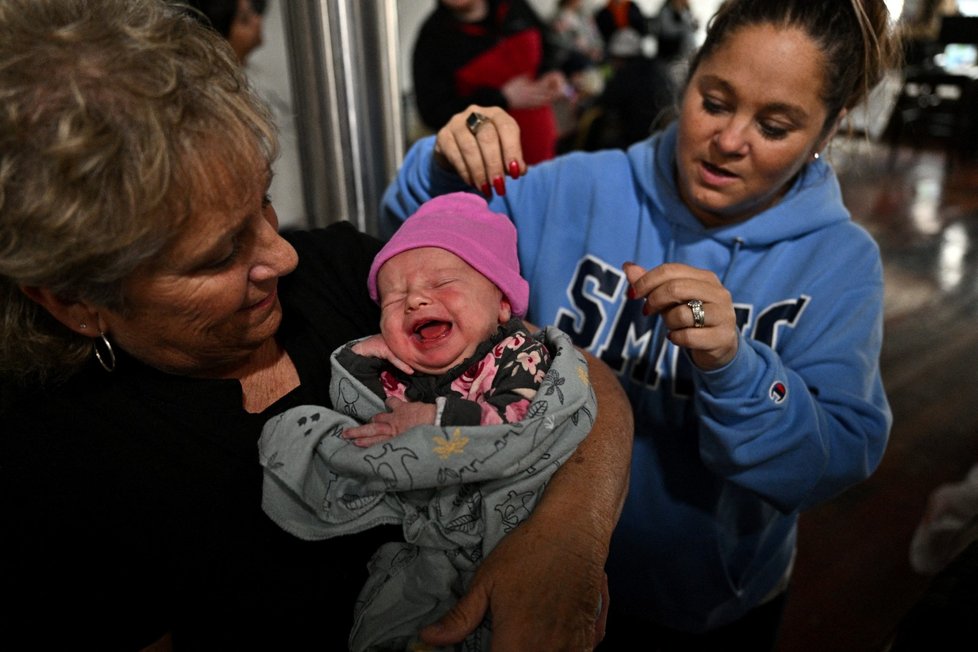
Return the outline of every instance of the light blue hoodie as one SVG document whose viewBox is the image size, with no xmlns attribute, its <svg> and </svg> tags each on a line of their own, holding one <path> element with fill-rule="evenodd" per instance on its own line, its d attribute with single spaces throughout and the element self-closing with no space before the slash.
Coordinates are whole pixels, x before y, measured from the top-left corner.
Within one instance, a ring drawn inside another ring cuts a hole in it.
<svg viewBox="0 0 978 652">
<path fill-rule="evenodd" d="M 674 183 L 675 123 L 665 131 L 624 151 L 570 154 L 532 168 L 522 179 L 507 181 L 506 196 L 493 198 L 490 208 L 509 214 L 518 228 L 520 262 L 531 289 L 529 322 L 558 326 L 617 372 L 635 410 L 636 433 L 628 498 L 612 543 L 608 566 L 612 609 L 688 631 L 701 631 L 729 623 L 760 603 L 791 572 L 798 512 L 834 496 L 873 473 L 883 453 L 892 421 L 878 366 L 882 338 L 883 284 L 879 248 L 864 230 L 849 219 L 833 170 L 821 160 L 807 164 L 779 203 L 744 222 L 707 229 L 681 202 Z M 732 295 L 742 335 L 735 360 L 709 373 L 696 369 L 684 352 L 667 341 L 657 316 L 642 316 L 642 301 L 626 300 L 627 280 L 620 266 L 628 260 L 647 268 L 674 261 L 715 272 Z M 433 138 L 416 142 L 384 198 L 382 231 L 388 232 L 430 196 L 467 188 L 460 179 L 432 164 Z"/>
</svg>

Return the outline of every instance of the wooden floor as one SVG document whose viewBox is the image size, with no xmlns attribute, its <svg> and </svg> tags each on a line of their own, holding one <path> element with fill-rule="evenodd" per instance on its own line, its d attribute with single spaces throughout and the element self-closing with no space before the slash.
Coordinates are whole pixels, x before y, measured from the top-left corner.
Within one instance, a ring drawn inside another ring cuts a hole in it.
<svg viewBox="0 0 978 652">
<path fill-rule="evenodd" d="M 779 648 L 781 652 L 873 652 L 887 650 L 898 622 L 926 591 L 929 579 L 914 574 L 908 563 L 909 544 L 930 492 L 940 484 L 961 479 L 978 458 L 978 161 L 947 160 L 941 150 L 892 149 L 859 138 L 838 140 L 828 154 L 838 170 L 846 201 L 856 219 L 874 235 L 881 247 L 887 282 L 885 334 L 882 364 L 885 386 L 893 408 L 894 424 L 888 449 L 878 470 L 868 481 L 801 517 L 798 557 Z M 974 638 L 963 649 L 978 649 Z M 978 621 L 978 607 L 972 612 Z"/>
</svg>

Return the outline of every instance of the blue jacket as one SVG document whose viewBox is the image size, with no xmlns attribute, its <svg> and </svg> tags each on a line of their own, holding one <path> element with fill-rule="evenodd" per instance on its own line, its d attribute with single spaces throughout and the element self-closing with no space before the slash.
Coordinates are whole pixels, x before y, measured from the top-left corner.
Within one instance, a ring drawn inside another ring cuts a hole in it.
<svg viewBox="0 0 978 652">
<path fill-rule="evenodd" d="M 531 289 L 529 322 L 560 327 L 581 347 L 602 358 L 619 376 L 635 410 L 636 431 L 628 499 L 613 539 L 608 566 L 613 609 L 689 631 L 701 631 L 731 622 L 762 601 L 791 571 L 798 513 L 834 496 L 873 473 L 884 451 L 892 419 L 879 372 L 883 311 L 883 272 L 878 247 L 869 235 L 851 220 L 832 169 L 823 161 L 808 163 L 780 202 L 745 222 L 707 229 L 681 203 L 672 174 L 677 129 L 675 125 L 625 151 L 574 153 L 534 167 L 522 179 L 508 181 L 506 196 L 493 198 L 490 208 L 509 214 L 518 228 L 520 262 Z M 642 301 L 628 301 L 622 263 L 629 260 L 648 268 L 673 260 L 715 272 L 732 295 L 742 336 L 736 358 L 722 368 L 707 372 L 696 369 L 684 352 L 668 342 L 657 316 L 642 316 Z M 433 138 L 415 143 L 384 199 L 384 229 L 389 230 L 431 196 L 465 188 L 462 180 L 432 164 Z"/>
</svg>

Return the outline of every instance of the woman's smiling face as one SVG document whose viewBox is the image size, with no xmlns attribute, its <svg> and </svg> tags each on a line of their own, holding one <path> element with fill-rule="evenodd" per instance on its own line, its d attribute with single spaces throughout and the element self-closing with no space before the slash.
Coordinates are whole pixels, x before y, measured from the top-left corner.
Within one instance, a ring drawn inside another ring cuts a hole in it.
<svg viewBox="0 0 978 652">
<path fill-rule="evenodd" d="M 281 321 L 281 307 L 277 294 L 278 279 L 296 268 L 297 252 L 278 234 L 276 214 L 267 196 L 268 176 L 263 171 L 241 201 L 196 211 L 162 253 L 160 258 L 133 273 L 124 283 L 125 309 L 99 311 L 111 340 L 139 360 L 164 371 L 194 376 L 228 376 L 248 360 L 251 354 L 273 337 Z"/>
<path fill-rule="evenodd" d="M 795 176 L 830 137 L 824 131 L 828 111 L 820 96 L 823 84 L 823 54 L 802 30 L 763 24 L 741 28 L 698 66 L 683 95 L 676 154 L 676 173 L 680 196 L 696 217 L 709 227 L 746 220 L 777 202 Z"/>
</svg>

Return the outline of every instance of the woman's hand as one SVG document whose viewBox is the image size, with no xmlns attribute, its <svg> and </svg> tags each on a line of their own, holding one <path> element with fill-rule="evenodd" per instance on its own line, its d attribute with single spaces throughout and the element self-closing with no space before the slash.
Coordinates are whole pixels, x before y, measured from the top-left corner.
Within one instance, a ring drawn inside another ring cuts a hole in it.
<svg viewBox="0 0 978 652">
<path fill-rule="evenodd" d="M 552 103 L 568 96 L 568 91 L 570 87 L 569 82 L 565 75 L 557 69 L 544 74 L 538 79 L 538 83 L 544 86 L 549 96 L 547 103 Z"/>
<path fill-rule="evenodd" d="M 515 109 L 534 108 L 546 105 L 553 101 L 554 97 L 552 85 L 542 80 L 535 80 L 526 75 L 520 75 L 512 79 L 501 87 L 500 91 L 506 99 L 508 107 Z"/>
<path fill-rule="evenodd" d="M 599 407 L 593 428 L 571 458 L 553 474 L 541 499 L 527 520 L 503 538 L 480 565 L 467 592 L 439 622 L 421 630 L 422 639 L 430 645 L 447 645 L 461 641 L 478 626 L 488 611 L 492 617 L 492 651 L 531 650 L 542 652 L 592 649 L 603 639 L 609 599 L 604 568 L 612 532 L 619 517 L 627 490 L 634 424 L 631 408 L 617 377 L 603 362 L 584 352 Z"/>
<path fill-rule="evenodd" d="M 454 171 L 467 183 L 481 190 L 484 195 L 489 196 L 494 188 L 499 195 L 505 195 L 505 178 L 507 174 L 514 179 L 518 178 L 528 170 L 522 152 L 519 127 L 514 119 L 501 108 L 470 105 L 466 110 L 453 116 L 437 134 L 434 152 L 437 164 L 447 170 Z M 478 127 L 474 135 L 466 123 L 474 112 L 490 119 Z"/>
<path fill-rule="evenodd" d="M 645 314 L 658 314 L 669 331 L 668 338 L 676 345 L 687 349 L 694 364 L 700 369 L 711 370 L 719 368 L 730 362 L 737 353 L 739 338 L 731 295 L 712 272 L 677 263 L 669 263 L 647 270 L 633 263 L 625 263 L 623 269 L 630 284 L 630 297 L 636 299 L 644 297 L 646 304 L 643 310 Z M 702 327 L 695 327 L 693 309 L 686 302 L 697 299 L 701 301 L 705 319 Z"/>
<path fill-rule="evenodd" d="M 544 652 L 592 650 L 603 637 L 608 601 L 607 582 L 601 562 L 603 554 L 576 555 L 575 549 L 604 548 L 601 542 L 581 542 L 581 546 L 570 545 L 567 531 L 556 537 L 540 528 L 531 528 L 521 525 L 502 539 L 480 566 L 467 592 L 439 622 L 422 629 L 421 637 L 428 645 L 443 646 L 459 642 L 478 626 L 487 612 L 492 612 L 492 652 L 506 652 L 512 650 L 530 650 Z M 580 532 L 575 535 L 582 539 L 593 535 Z M 543 587 L 551 587 L 551 592 L 542 591 Z"/>
</svg>

